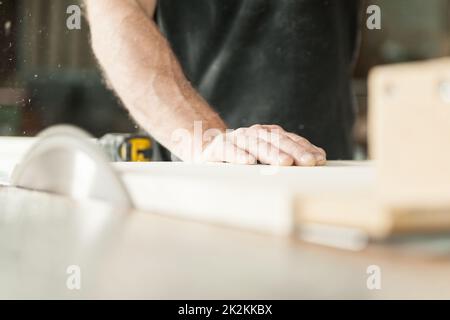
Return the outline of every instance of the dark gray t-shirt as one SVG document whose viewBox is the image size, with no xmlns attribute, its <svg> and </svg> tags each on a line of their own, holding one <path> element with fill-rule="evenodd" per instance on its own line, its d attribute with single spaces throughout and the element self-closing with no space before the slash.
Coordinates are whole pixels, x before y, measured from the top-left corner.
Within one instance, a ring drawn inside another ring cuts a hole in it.
<svg viewBox="0 0 450 320">
<path fill-rule="evenodd" d="M 204 98 L 213 106 L 231 128 L 257 124 L 277 124 L 308 139 L 326 150 L 329 159 L 349 159 L 352 155 L 352 133 L 354 113 L 351 89 L 352 62 L 356 45 L 359 0 L 159 0 L 156 18 L 161 31 L 167 38 L 180 62 L 187 77 Z"/>
</svg>

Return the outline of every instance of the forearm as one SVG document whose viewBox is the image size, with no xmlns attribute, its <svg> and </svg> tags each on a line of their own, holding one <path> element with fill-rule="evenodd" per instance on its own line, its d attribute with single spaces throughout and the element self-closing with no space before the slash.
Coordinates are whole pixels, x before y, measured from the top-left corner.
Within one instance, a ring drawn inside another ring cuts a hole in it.
<svg viewBox="0 0 450 320">
<path fill-rule="evenodd" d="M 135 0 L 86 0 L 88 18 L 90 22 L 92 41 L 94 52 L 110 83 L 127 108 L 138 123 L 164 145 L 172 150 L 177 150 L 178 146 L 171 138 L 174 131 L 182 128 L 193 134 L 195 121 L 201 121 L 204 130 L 215 128 L 225 131 L 225 125 L 221 119 L 197 93 L 186 79 L 178 62 L 165 38 L 161 35 L 155 23 Z"/>
</svg>

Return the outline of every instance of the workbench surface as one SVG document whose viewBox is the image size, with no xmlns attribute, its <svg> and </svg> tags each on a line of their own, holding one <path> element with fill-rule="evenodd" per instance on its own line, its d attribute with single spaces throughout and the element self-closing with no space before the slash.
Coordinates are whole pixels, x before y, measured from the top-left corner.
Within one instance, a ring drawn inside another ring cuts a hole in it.
<svg viewBox="0 0 450 320">
<path fill-rule="evenodd" d="M 163 299 L 237 299 L 364 298 L 450 298 L 450 242 L 443 238 L 422 248 L 399 242 L 393 245 L 374 244 L 362 252 L 349 252 L 308 245 L 292 237 L 278 237 L 223 227 L 174 219 L 143 212 L 118 212 L 104 204 L 96 202 L 78 202 L 57 196 L 5 187 L 1 187 L 0 195 L 0 298 L 140 298 Z M 82 273 L 82 291 L 71 291 L 66 288 L 66 268 L 70 265 L 79 265 Z M 366 283 L 368 277 L 367 268 L 372 265 L 380 266 L 382 290 L 368 290 Z"/>
</svg>

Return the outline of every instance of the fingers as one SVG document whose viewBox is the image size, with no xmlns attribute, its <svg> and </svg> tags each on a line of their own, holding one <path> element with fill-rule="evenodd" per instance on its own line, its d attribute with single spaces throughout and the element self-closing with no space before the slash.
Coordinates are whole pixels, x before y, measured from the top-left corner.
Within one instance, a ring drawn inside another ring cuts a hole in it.
<svg viewBox="0 0 450 320">
<path fill-rule="evenodd" d="M 293 133 L 290 133 L 286 132 L 285 134 L 295 142 L 300 144 L 305 145 L 305 140 L 307 145 L 304 147 L 307 147 L 308 151 L 314 155 L 316 161 L 316 165 L 322 165 L 326 164 L 326 153 L 323 149 L 316 146 L 312 144 L 305 139 Z"/>
<path fill-rule="evenodd" d="M 246 164 L 250 165 L 258 163 L 257 162 L 256 158 L 246 151 L 240 148 L 227 139 L 224 135 L 219 135 L 214 139 L 212 143 L 207 146 L 203 153 L 202 158 L 202 162 L 224 162 L 238 164 Z"/>
<path fill-rule="evenodd" d="M 259 161 L 261 163 L 271 165 L 289 166 L 293 165 L 302 166 L 318 166 L 326 164 L 326 154 L 324 150 L 311 144 L 308 140 L 293 133 L 287 132 L 280 127 L 275 125 L 266 126 L 256 125 L 249 128 L 241 128 L 229 133 L 217 135 L 212 142 L 208 144 L 202 155 L 202 161 L 209 162 L 225 162 L 239 164 L 255 164 Z"/>
<path fill-rule="evenodd" d="M 279 126 L 275 125 L 267 125 L 262 127 L 266 128 L 272 132 L 278 133 L 280 135 L 285 136 L 299 146 L 294 146 L 283 139 L 282 145 L 280 142 L 280 148 L 289 154 L 293 154 L 296 160 L 296 165 L 317 165 L 321 166 L 326 164 L 326 153 L 323 149 L 316 146 L 311 143 L 306 139 L 298 135 L 293 133 L 287 132 Z"/>
<path fill-rule="evenodd" d="M 285 153 L 281 151 L 260 137 L 259 137 L 257 132 L 254 134 L 249 134 L 249 130 L 245 128 L 241 128 L 233 132 L 230 138 L 236 146 L 248 152 L 260 162 L 264 164 L 273 165 L 285 166 L 289 166 L 293 165 L 294 161 L 292 157 Z"/>
<path fill-rule="evenodd" d="M 314 153 L 312 151 L 312 147 L 307 143 L 300 143 L 293 140 L 286 135 L 285 132 L 277 128 L 270 130 L 270 138 L 269 142 L 279 148 L 283 152 L 291 156 L 294 160 L 295 165 L 300 166 L 315 166 L 317 163 Z M 262 129 L 260 125 L 251 127 L 253 131 Z M 264 129 L 267 130 L 267 128 Z"/>
</svg>

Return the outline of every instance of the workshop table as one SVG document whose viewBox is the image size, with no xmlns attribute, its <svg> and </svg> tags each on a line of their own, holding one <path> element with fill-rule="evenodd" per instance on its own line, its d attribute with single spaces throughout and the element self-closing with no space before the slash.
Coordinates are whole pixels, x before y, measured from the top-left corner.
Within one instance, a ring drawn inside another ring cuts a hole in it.
<svg viewBox="0 0 450 320">
<path fill-rule="evenodd" d="M 0 298 L 54 298 L 71 299 L 88 298 L 187 299 L 285 299 L 336 298 L 341 299 L 450 298 L 450 241 L 445 238 L 427 241 L 397 241 L 387 244 L 373 244 L 361 252 L 344 251 L 303 243 L 294 237 L 274 236 L 140 212 L 120 212 L 101 202 L 89 201 L 76 201 L 60 196 L 0 186 Z M 66 271 L 70 265 L 79 266 L 81 271 L 81 290 L 69 290 L 65 284 L 69 276 Z M 381 290 L 369 290 L 367 286 L 368 266 L 378 266 L 381 271 Z"/>
</svg>

